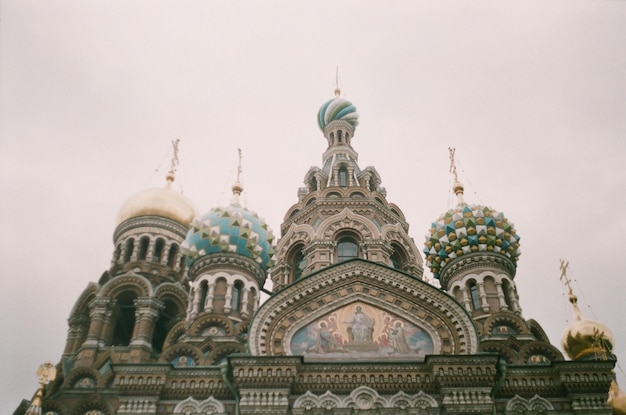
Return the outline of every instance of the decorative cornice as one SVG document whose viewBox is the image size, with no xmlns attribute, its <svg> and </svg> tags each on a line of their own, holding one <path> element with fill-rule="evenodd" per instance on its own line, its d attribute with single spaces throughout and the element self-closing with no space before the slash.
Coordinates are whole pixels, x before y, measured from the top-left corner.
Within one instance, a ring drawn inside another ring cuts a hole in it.
<svg viewBox="0 0 626 415">
<path fill-rule="evenodd" d="M 440 275 L 441 286 L 447 289 L 449 283 L 459 275 L 468 273 L 475 270 L 495 269 L 507 273 L 513 279 L 516 272 L 516 268 L 513 262 L 509 258 L 497 253 L 479 252 L 477 253 L 470 253 L 454 259 L 443 268 Z"/>
<path fill-rule="evenodd" d="M 238 254 L 220 252 L 206 255 L 200 257 L 194 261 L 188 273 L 190 282 L 198 276 L 214 268 L 224 268 L 242 271 L 248 274 L 252 274 L 259 282 L 259 286 L 263 286 L 266 278 L 266 273 L 258 263 L 251 259 Z"/>
<path fill-rule="evenodd" d="M 142 216 L 140 217 L 136 217 L 125 221 L 116 227 L 113 237 L 113 241 L 116 242 L 125 233 L 134 229 L 148 227 L 155 227 L 170 231 L 177 235 L 183 240 L 187 234 L 188 228 L 185 226 L 170 219 L 157 216 Z"/>
</svg>

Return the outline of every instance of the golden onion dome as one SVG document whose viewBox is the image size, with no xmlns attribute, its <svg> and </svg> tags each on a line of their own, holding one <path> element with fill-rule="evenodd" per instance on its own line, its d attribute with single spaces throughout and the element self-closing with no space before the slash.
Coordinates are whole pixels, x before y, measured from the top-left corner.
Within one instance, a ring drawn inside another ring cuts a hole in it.
<svg viewBox="0 0 626 415">
<path fill-rule="evenodd" d="M 130 197 L 123 205 L 119 211 L 116 222 L 116 226 L 130 219 L 143 216 L 157 216 L 167 218 L 184 225 L 188 226 L 197 215 L 198 217 L 198 211 L 192 201 L 180 193 L 172 189 L 171 185 L 174 180 L 174 175 L 170 172 L 167 176 L 167 183 L 165 187 L 161 188 L 152 188 L 146 189 Z"/>
<path fill-rule="evenodd" d="M 564 351 L 573 360 L 605 360 L 611 357 L 611 355 L 615 341 L 613 334 L 607 326 L 597 321 L 589 319 L 583 317 L 577 305 L 577 297 L 572 295 L 570 301 L 574 307 L 574 321 L 567 326 L 564 332 L 561 343 Z"/>
</svg>

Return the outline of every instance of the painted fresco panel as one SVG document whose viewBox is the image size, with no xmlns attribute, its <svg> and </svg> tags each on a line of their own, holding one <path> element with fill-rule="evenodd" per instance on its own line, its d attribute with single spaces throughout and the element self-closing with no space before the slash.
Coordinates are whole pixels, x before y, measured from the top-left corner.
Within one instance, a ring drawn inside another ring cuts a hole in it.
<svg viewBox="0 0 626 415">
<path fill-rule="evenodd" d="M 427 354 L 434 354 L 433 340 L 427 332 L 418 326 L 394 314 L 361 302 L 356 302 L 335 310 L 309 323 L 294 334 L 290 341 L 291 354 L 303 356 L 314 359 L 361 359 L 371 357 L 386 357 L 392 359 L 422 358 Z"/>
</svg>

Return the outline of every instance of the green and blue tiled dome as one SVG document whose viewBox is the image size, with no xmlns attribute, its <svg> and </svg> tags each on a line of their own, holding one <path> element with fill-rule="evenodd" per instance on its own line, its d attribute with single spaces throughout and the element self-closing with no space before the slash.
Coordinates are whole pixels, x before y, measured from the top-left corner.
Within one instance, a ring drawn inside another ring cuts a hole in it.
<svg viewBox="0 0 626 415">
<path fill-rule="evenodd" d="M 322 131 L 331 121 L 342 120 L 346 121 L 354 127 L 358 126 L 358 121 L 359 115 L 356 111 L 356 107 L 349 101 L 339 96 L 337 90 L 336 92 L 337 96 L 323 104 L 318 113 L 318 125 Z"/>
<path fill-rule="evenodd" d="M 451 261 L 464 255 L 476 252 L 490 252 L 503 255 L 510 259 L 515 266 L 520 255 L 519 242 L 520 238 L 513 226 L 502 213 L 488 207 L 461 203 L 441 216 L 432 224 L 426 239 L 424 251 L 427 263 L 434 275 L 438 280 L 444 267 Z"/>
<path fill-rule="evenodd" d="M 185 240 L 181 246 L 183 253 L 189 257 L 191 261 L 208 254 L 219 253 L 233 253 L 247 257 L 255 261 L 265 270 L 273 265 L 274 245 L 274 237 L 266 222 L 255 213 L 248 210 L 237 203 L 233 203 L 226 207 L 214 208 L 202 216 L 193 220 Z"/>
</svg>

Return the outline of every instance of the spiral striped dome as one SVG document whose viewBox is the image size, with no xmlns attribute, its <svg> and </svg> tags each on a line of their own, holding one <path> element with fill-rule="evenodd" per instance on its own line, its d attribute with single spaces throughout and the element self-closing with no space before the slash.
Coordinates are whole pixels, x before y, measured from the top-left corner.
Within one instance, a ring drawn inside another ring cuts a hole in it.
<svg viewBox="0 0 626 415">
<path fill-rule="evenodd" d="M 322 131 L 331 121 L 342 120 L 349 122 L 355 128 L 358 124 L 359 115 L 356 111 L 356 107 L 349 101 L 337 95 L 336 97 L 324 103 L 318 112 L 318 125 Z"/>
</svg>

